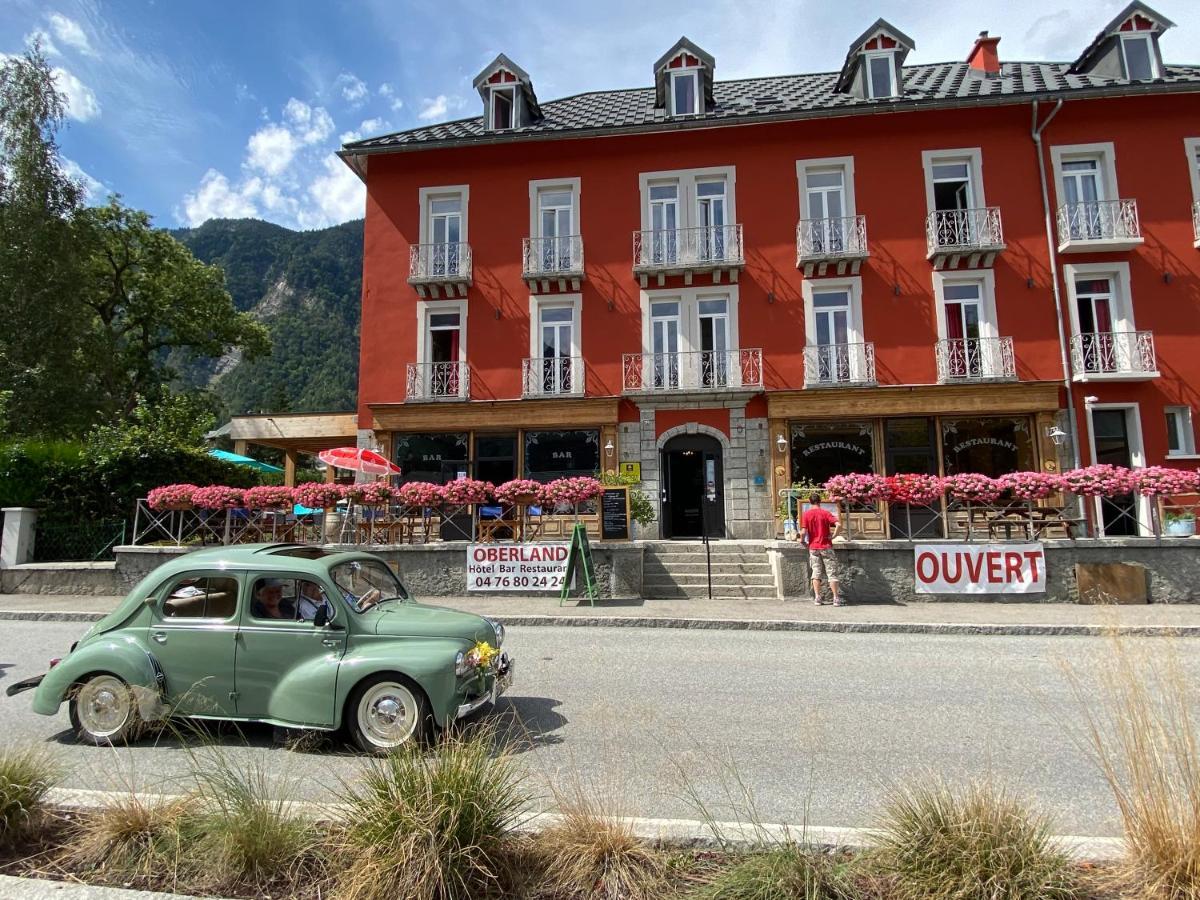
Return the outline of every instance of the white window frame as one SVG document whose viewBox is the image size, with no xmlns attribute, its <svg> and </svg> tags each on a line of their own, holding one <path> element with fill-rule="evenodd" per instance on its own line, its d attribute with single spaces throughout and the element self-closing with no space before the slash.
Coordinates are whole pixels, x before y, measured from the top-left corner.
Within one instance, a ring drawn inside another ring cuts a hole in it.
<svg viewBox="0 0 1200 900">
<path fill-rule="evenodd" d="M 581 235 L 581 213 L 580 209 L 581 189 L 581 177 L 568 177 L 562 178 L 529 180 L 530 222 L 529 236 L 534 239 L 542 239 L 540 207 L 539 198 L 542 193 L 554 191 L 569 191 L 572 196 L 572 235 Z"/>
<path fill-rule="evenodd" d="M 936 302 L 937 328 L 939 340 L 948 340 L 945 288 L 948 284 L 977 283 L 981 285 L 980 298 L 981 313 L 980 339 L 994 339 L 1000 337 L 998 325 L 995 295 L 995 276 L 993 271 L 988 269 L 960 271 L 934 271 L 933 276 L 933 285 Z"/>
<path fill-rule="evenodd" d="M 460 243 L 469 243 L 468 230 L 469 184 L 430 187 L 423 187 L 419 189 L 419 205 L 420 215 L 418 243 L 423 244 L 431 243 L 430 226 L 430 203 L 432 199 L 444 199 L 458 195 L 461 202 L 461 214 Z"/>
<path fill-rule="evenodd" d="M 693 115 L 699 115 L 703 107 L 701 96 L 703 85 L 702 68 L 697 66 L 686 66 L 671 68 L 668 63 L 666 70 L 668 85 L 668 115 L 671 117 Z M 675 108 L 675 81 L 678 76 L 691 76 L 694 81 L 694 97 L 693 108 L 690 112 L 678 113 Z"/>
<path fill-rule="evenodd" d="M 1063 264 L 1063 275 L 1066 282 L 1072 336 L 1080 336 L 1077 295 L 1075 285 L 1076 279 L 1106 277 L 1112 281 L 1114 302 L 1113 317 L 1113 330 L 1117 332 L 1137 330 L 1134 318 L 1129 262 L 1110 262 L 1105 263 Z"/>
<path fill-rule="evenodd" d="M 865 98 L 871 100 L 894 98 L 898 95 L 896 56 L 896 51 L 890 49 L 863 52 Z M 889 92 L 885 94 L 875 94 L 873 90 L 872 68 L 871 61 L 879 58 L 886 58 L 888 62 L 889 82 Z"/>
<path fill-rule="evenodd" d="M 1187 156 L 1189 178 L 1192 189 L 1193 202 L 1200 201 L 1200 137 L 1184 138 L 1185 151 Z"/>
<path fill-rule="evenodd" d="M 805 279 L 802 282 L 802 293 L 804 304 L 805 326 L 805 347 L 816 347 L 816 318 L 814 304 L 814 293 L 830 293 L 845 289 L 849 295 L 849 315 L 847 325 L 847 336 L 851 344 L 866 343 L 865 330 L 862 308 L 862 278 L 858 276 L 837 278 Z"/>
<path fill-rule="evenodd" d="M 417 343 L 417 362 L 425 366 L 432 362 L 429 358 L 429 319 L 431 315 L 457 312 L 459 316 L 459 363 L 467 362 L 467 345 L 468 303 L 467 299 L 451 300 L 417 300 L 416 312 L 418 322 Z"/>
<path fill-rule="evenodd" d="M 1097 458 L 1096 453 L 1094 425 L 1091 411 L 1098 410 L 1124 410 L 1126 414 L 1126 427 L 1129 436 L 1131 467 L 1137 468 L 1146 466 L 1146 458 L 1140 414 L 1140 407 L 1138 403 L 1121 403 L 1099 403 L 1087 404 L 1085 417 L 1091 462 L 1095 464 Z M 1138 494 L 1136 498 L 1138 521 L 1139 536 L 1152 536 L 1150 525 L 1150 501 L 1148 497 Z M 1093 499 L 1094 520 L 1097 524 L 1099 530 L 1103 531 L 1102 498 L 1098 496 Z"/>
<path fill-rule="evenodd" d="M 703 300 L 727 299 L 728 339 L 728 352 L 740 351 L 739 328 L 739 287 L 734 285 L 645 290 L 640 291 L 640 304 L 642 319 L 642 340 L 643 354 L 653 354 L 652 326 L 650 310 L 653 302 L 677 300 L 680 304 L 679 353 L 700 352 L 699 302 Z"/>
<path fill-rule="evenodd" d="M 582 303 L 582 293 L 566 293 L 554 295 L 530 295 L 529 301 L 530 319 L 530 349 L 529 358 L 540 359 L 542 350 L 540 313 L 543 308 L 570 308 L 572 312 L 572 336 L 571 357 L 582 358 L 581 311 Z"/>
<path fill-rule="evenodd" d="M 1066 202 L 1063 175 L 1063 162 L 1083 158 L 1095 158 L 1099 160 L 1097 169 L 1102 182 L 1105 202 L 1121 200 L 1117 181 L 1115 145 L 1111 142 L 1099 142 L 1098 143 L 1067 145 L 1054 145 L 1050 148 L 1056 198 L 1056 208 L 1061 208 Z"/>
<path fill-rule="evenodd" d="M 1168 414 L 1176 414 L 1180 432 L 1177 436 L 1180 438 L 1181 448 L 1174 452 L 1168 447 L 1166 456 L 1170 459 L 1193 459 L 1200 458 L 1196 453 L 1196 448 L 1194 424 L 1191 406 L 1185 405 L 1166 405 L 1164 409 L 1164 422 Z M 1168 426 L 1168 446 L 1169 444 L 1170 430 Z"/>
<path fill-rule="evenodd" d="M 1123 70 L 1126 79 L 1130 80 L 1128 60 L 1126 53 L 1126 43 L 1135 40 L 1144 40 L 1147 46 L 1150 69 L 1150 80 L 1160 78 L 1161 74 L 1155 49 L 1155 43 L 1152 32 L 1144 31 L 1129 33 L 1121 33 L 1119 41 L 1120 45 L 1120 53 Z"/>
<path fill-rule="evenodd" d="M 487 109 L 487 125 L 486 130 L 491 131 L 511 130 L 517 127 L 519 119 L 519 82 L 504 82 L 489 86 Z M 496 127 L 495 122 L 495 97 L 498 92 L 505 92 L 511 95 L 511 102 L 509 122 L 508 126 Z"/>
<path fill-rule="evenodd" d="M 668 182 L 675 182 L 678 187 L 677 229 L 697 227 L 697 200 L 696 183 L 702 181 L 723 178 L 725 182 L 726 228 L 738 222 L 736 210 L 736 166 L 719 166 L 702 168 L 639 173 L 639 189 L 641 197 L 641 231 L 652 230 L 649 189 L 652 184 L 656 186 Z"/>
<path fill-rule="evenodd" d="M 970 209 L 986 208 L 982 163 L 982 150 L 979 146 L 966 148 L 927 150 L 922 150 L 922 161 L 925 183 L 925 191 L 927 206 L 927 214 L 935 211 L 934 179 L 932 169 L 935 164 L 959 163 L 967 162 L 969 170 L 972 195 Z"/>
<path fill-rule="evenodd" d="M 843 178 L 843 195 L 844 217 L 851 218 L 857 216 L 854 181 L 854 156 L 842 156 L 796 160 L 796 168 L 800 214 L 799 221 L 809 221 L 806 180 L 809 171 L 823 169 L 841 169 Z"/>
</svg>

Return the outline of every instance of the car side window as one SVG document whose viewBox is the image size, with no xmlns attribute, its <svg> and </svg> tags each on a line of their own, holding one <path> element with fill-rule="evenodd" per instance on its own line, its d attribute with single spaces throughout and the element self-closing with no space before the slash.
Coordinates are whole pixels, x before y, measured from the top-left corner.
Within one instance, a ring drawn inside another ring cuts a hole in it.
<svg viewBox="0 0 1200 900">
<path fill-rule="evenodd" d="M 236 612 L 239 587 L 237 579 L 226 576 L 209 576 L 187 575 L 173 583 L 162 604 L 162 616 L 167 619 L 231 619 Z"/>
<path fill-rule="evenodd" d="M 290 577 L 263 577 L 255 580 L 250 597 L 250 615 L 254 620 L 270 622 L 296 622 L 299 618 L 297 605 L 297 579 Z"/>
</svg>

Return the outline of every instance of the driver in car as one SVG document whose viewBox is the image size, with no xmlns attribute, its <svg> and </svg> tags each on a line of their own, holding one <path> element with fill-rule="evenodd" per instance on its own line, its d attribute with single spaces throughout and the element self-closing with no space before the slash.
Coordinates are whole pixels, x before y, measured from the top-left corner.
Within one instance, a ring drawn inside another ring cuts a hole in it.
<svg viewBox="0 0 1200 900">
<path fill-rule="evenodd" d="M 328 608 L 328 602 L 324 590 L 316 583 L 308 580 L 299 582 L 298 610 L 300 618 L 305 621 L 314 621 L 318 609 L 324 607 Z"/>
</svg>

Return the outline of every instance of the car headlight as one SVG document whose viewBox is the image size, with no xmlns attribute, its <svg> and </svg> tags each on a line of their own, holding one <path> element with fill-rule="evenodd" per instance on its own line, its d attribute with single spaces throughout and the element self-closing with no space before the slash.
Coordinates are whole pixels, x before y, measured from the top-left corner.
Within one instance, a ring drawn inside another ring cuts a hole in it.
<svg viewBox="0 0 1200 900">
<path fill-rule="evenodd" d="M 455 675 L 460 677 L 465 675 L 469 672 L 469 667 L 466 662 L 465 654 L 461 651 L 456 654 L 455 661 Z"/>
<path fill-rule="evenodd" d="M 484 617 L 487 622 L 492 626 L 496 636 L 496 646 L 498 650 L 503 645 L 505 634 L 505 628 L 499 621 Z"/>
</svg>

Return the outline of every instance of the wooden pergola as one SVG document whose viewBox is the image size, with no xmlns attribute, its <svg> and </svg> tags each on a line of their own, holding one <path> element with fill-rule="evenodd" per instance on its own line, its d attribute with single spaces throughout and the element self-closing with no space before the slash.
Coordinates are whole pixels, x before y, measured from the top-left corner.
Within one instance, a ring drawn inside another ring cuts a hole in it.
<svg viewBox="0 0 1200 900">
<path fill-rule="evenodd" d="M 284 484 L 294 486 L 298 456 L 302 453 L 315 455 L 322 450 L 343 446 L 357 446 L 357 415 L 352 412 L 328 412 L 323 413 L 289 413 L 234 416 L 227 425 L 211 433 L 211 437 L 226 436 L 233 440 L 234 452 L 244 454 L 250 445 L 270 447 L 284 451 Z M 330 466 L 327 470 L 327 480 L 333 480 L 334 470 Z"/>
</svg>

